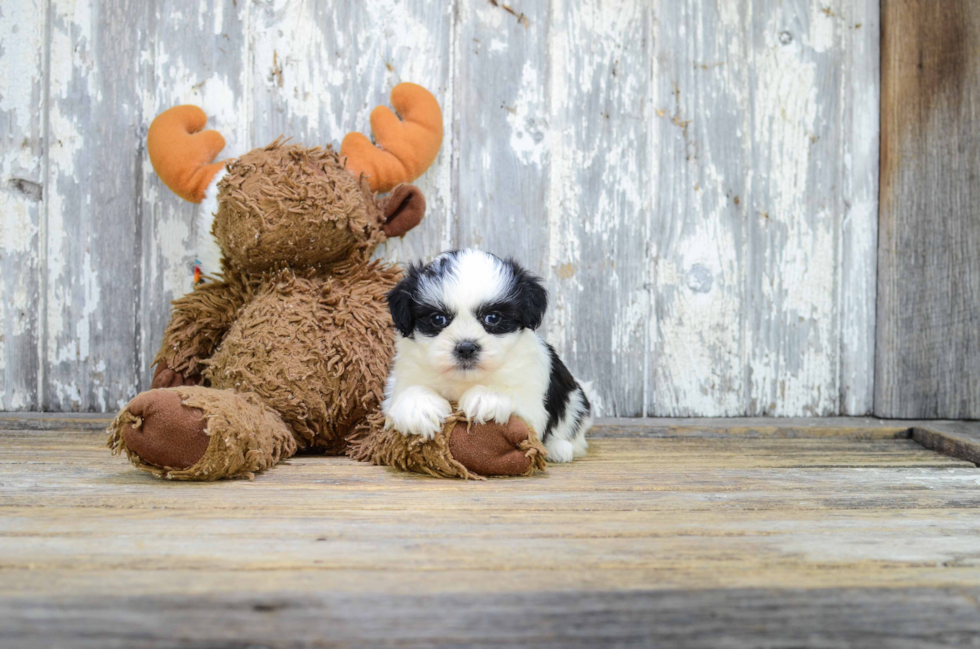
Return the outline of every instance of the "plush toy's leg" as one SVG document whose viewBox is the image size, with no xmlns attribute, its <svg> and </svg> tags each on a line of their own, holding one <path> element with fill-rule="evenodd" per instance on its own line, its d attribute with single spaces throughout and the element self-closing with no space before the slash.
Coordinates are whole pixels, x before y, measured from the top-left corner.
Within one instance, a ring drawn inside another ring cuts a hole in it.
<svg viewBox="0 0 980 649">
<path fill-rule="evenodd" d="M 493 476 L 527 476 L 538 470 L 544 470 L 547 452 L 531 428 L 520 418 L 513 416 L 505 426 L 495 423 L 475 424 L 467 422 L 460 412 L 445 421 L 442 432 L 429 441 L 417 436 L 406 436 L 397 431 L 383 428 L 383 418 L 376 417 L 366 424 L 370 430 L 351 439 L 350 455 L 357 459 L 439 477 L 456 478 L 478 478 Z"/>
<path fill-rule="evenodd" d="M 524 421 L 513 415 L 505 425 L 492 422 L 481 424 L 469 424 L 465 421 L 457 421 L 449 433 L 448 447 L 452 457 L 472 472 L 482 476 L 517 476 L 530 475 L 536 469 L 544 469 L 547 452 Z"/>
<path fill-rule="evenodd" d="M 108 445 L 115 455 L 123 451 L 134 465 L 159 477 L 184 480 L 215 480 L 223 478 L 252 477 L 255 472 L 261 471 L 294 454 L 297 447 L 292 433 L 279 416 L 253 394 L 193 386 L 151 390 L 136 396 L 117 416 L 110 427 Z"/>
</svg>

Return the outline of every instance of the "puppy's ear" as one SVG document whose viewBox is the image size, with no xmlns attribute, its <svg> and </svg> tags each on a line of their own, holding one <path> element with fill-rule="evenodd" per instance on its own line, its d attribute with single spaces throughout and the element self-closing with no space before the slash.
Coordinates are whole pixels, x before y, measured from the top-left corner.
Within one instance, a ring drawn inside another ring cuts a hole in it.
<svg viewBox="0 0 980 649">
<path fill-rule="evenodd" d="M 520 306 L 520 315 L 521 325 L 525 328 L 533 330 L 537 329 L 541 324 L 547 309 L 548 301 L 547 291 L 538 277 L 524 269 L 515 260 L 511 259 L 507 262 L 513 272 L 515 296 Z"/>
<path fill-rule="evenodd" d="M 388 305 L 393 322 L 400 333 L 406 337 L 410 337 L 414 329 L 415 321 L 413 310 L 416 290 L 419 278 L 419 267 L 412 265 L 405 276 L 388 294 Z"/>
</svg>

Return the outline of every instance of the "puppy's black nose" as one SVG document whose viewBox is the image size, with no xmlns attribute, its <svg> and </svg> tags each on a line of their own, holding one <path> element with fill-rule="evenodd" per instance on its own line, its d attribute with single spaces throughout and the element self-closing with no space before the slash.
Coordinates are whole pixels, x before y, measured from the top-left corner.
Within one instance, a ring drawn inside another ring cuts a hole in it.
<svg viewBox="0 0 980 649">
<path fill-rule="evenodd" d="M 456 344 L 454 351 L 454 353 L 457 358 L 461 360 L 473 360 L 481 350 L 480 344 L 470 341 L 463 341 Z"/>
</svg>

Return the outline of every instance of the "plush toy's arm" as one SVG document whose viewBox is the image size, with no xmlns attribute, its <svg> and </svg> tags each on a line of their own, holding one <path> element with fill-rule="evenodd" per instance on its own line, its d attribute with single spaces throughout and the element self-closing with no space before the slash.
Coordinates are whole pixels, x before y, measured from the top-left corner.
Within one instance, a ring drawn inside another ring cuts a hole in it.
<svg viewBox="0 0 980 649">
<path fill-rule="evenodd" d="M 250 301 L 254 290 L 242 279 L 233 277 L 204 283 L 186 295 L 174 301 L 171 319 L 165 331 L 161 347 L 154 360 L 157 367 L 152 387 L 172 387 L 176 385 L 197 384 L 205 362 L 212 354 L 234 321 L 239 310 Z"/>
</svg>

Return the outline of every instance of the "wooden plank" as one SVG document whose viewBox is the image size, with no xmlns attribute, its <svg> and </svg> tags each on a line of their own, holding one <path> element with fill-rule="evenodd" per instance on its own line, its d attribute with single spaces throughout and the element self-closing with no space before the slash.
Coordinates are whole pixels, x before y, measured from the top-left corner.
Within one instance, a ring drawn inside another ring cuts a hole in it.
<svg viewBox="0 0 980 649">
<path fill-rule="evenodd" d="M 980 503 L 976 486 L 980 476 L 972 464 L 927 451 L 910 440 L 798 439 L 597 439 L 587 460 L 553 468 L 539 479 L 466 483 L 425 478 L 337 458 L 299 457 L 251 482 L 226 482 L 210 485 L 168 484 L 139 473 L 101 448 L 102 435 L 77 432 L 4 434 L 0 474 L 4 536 L 0 534 L 0 557 L 6 570 L 30 566 L 61 570 L 217 569 L 280 570 L 395 570 L 447 570 L 446 563 L 469 570 L 556 570 L 573 554 L 576 566 L 598 579 L 605 567 L 660 575 L 678 586 L 706 583 L 723 572 L 741 585 L 768 586 L 892 583 L 916 584 L 921 568 L 958 556 L 965 571 L 939 570 L 929 580 L 976 578 L 976 567 L 962 559 L 977 552 L 971 537 L 980 523 L 969 511 Z M 519 542 L 529 553 L 515 555 L 511 543 Z M 829 563 L 854 574 L 823 570 Z M 406 540 L 426 538 L 424 549 Z"/>
<path fill-rule="evenodd" d="M 873 254 L 873 214 L 866 202 L 873 199 L 874 126 L 861 121 L 876 101 L 877 88 L 857 82 L 874 74 L 874 57 L 851 55 L 875 48 L 875 37 L 855 21 L 873 15 L 872 2 L 839 2 L 664 3 L 656 26 L 654 146 L 661 152 L 653 182 L 657 182 L 652 254 L 655 311 L 647 412 L 657 415 L 826 415 L 841 412 L 841 391 L 866 393 L 868 359 L 874 351 L 865 344 L 874 327 L 871 308 L 853 296 L 866 291 L 871 265 L 854 263 Z M 855 412 L 867 411 L 866 395 L 848 397 Z M 842 326 L 848 338 L 845 377 L 842 373 Z M 853 164 L 842 168 L 838 161 L 850 158 Z"/>
<path fill-rule="evenodd" d="M 882 132 L 875 413 L 881 416 L 966 419 L 980 417 L 980 259 L 975 252 L 980 248 L 980 185 L 976 178 L 980 154 L 980 5 L 964 1 L 937 3 L 920 0 L 885 0 L 882 5 Z"/>
<path fill-rule="evenodd" d="M 874 408 L 875 331 L 876 323 L 878 209 L 880 149 L 880 0 L 862 0 L 845 4 L 840 20 L 844 23 L 842 38 L 843 60 L 841 100 L 838 105 L 841 112 L 843 165 L 839 168 L 841 189 L 843 196 L 839 251 L 840 312 L 839 415 L 871 415 Z"/>
<path fill-rule="evenodd" d="M 796 438 L 819 439 L 826 437 L 849 437 L 859 439 L 906 439 L 911 437 L 912 427 L 923 422 L 884 420 L 869 418 L 779 418 L 760 417 L 754 418 L 604 418 L 598 420 L 589 434 L 592 439 L 632 437 L 651 437 L 670 438 L 674 437 L 777 438 Z M 4 420 L 0 417 L 0 428 Z"/>
<path fill-rule="evenodd" d="M 18 601 L 0 600 L 0 638 L 10 647 L 44 647 L 171 646 L 179 642 L 193 646 L 278 645 L 332 647 L 447 647 L 472 646 L 517 647 L 676 647 L 689 648 L 781 646 L 864 647 L 871 649 L 920 646 L 938 647 L 970 642 L 980 631 L 977 603 L 980 588 L 779 590 L 715 588 L 696 591 L 652 590 L 612 593 L 552 593 L 488 595 L 393 596 L 380 593 L 357 597 L 320 593 L 312 597 L 290 593 L 268 596 L 236 592 L 220 599 L 199 595 L 124 599 L 113 595 L 101 601 L 79 598 Z"/>
<path fill-rule="evenodd" d="M 33 412 L 0 412 L 0 430 L 105 430 L 111 422 L 115 413 L 69 413 L 65 414 Z"/>
<path fill-rule="evenodd" d="M 3 223 L 0 233 L 0 396 L 0 410 L 29 410 L 38 408 L 38 340 L 41 291 L 39 277 L 41 234 L 43 217 L 44 171 L 43 140 L 45 102 L 44 67 L 46 63 L 47 3 L 41 0 L 13 3 L 0 8 L 0 213 Z"/>
<path fill-rule="evenodd" d="M 912 438 L 927 448 L 964 460 L 980 465 L 980 423 L 970 422 L 929 422 L 912 428 Z"/>
<path fill-rule="evenodd" d="M 654 152 L 649 137 L 652 43 L 650 34 L 653 18 L 651 3 L 641 0 L 610 2 L 552 2 L 549 30 L 549 128 L 550 162 L 547 204 L 548 232 L 547 276 L 552 299 L 546 337 L 583 381 L 597 413 L 634 416 L 644 415 L 650 307 L 647 267 L 651 192 L 650 177 Z M 524 206 L 525 217 L 535 214 Z"/>
<path fill-rule="evenodd" d="M 549 35 L 552 28 L 548 3 L 534 2 L 492 3 L 481 0 L 460 0 L 456 6 L 457 20 L 454 81 L 454 128 L 457 135 L 455 206 L 456 243 L 461 247 L 477 247 L 502 256 L 513 256 L 541 277 L 551 277 L 549 246 L 549 168 L 553 161 L 549 106 L 550 94 Z M 556 316 L 552 308 L 546 323 Z"/>
<path fill-rule="evenodd" d="M 222 157 L 240 155 L 251 148 L 248 138 L 250 134 L 247 69 L 248 64 L 247 3 L 201 3 L 193 5 L 177 0 L 158 0 L 149 14 L 146 40 L 141 52 L 143 62 L 138 77 L 142 92 L 141 96 L 137 187 L 142 226 L 137 370 L 141 389 L 148 389 L 152 376 L 150 365 L 159 347 L 170 313 L 170 301 L 191 290 L 198 232 L 201 227 L 200 208 L 174 195 L 157 177 L 146 154 L 145 133 L 154 117 L 171 106 L 188 103 L 200 106 L 209 116 L 208 128 L 219 130 L 227 141 Z"/>
<path fill-rule="evenodd" d="M 746 133 L 741 122 L 747 108 L 742 89 L 748 86 L 744 25 L 740 21 L 737 3 L 706 3 L 696 2 L 660 2 L 654 27 L 653 112 L 649 126 L 654 138 L 655 167 L 651 182 L 655 185 L 650 254 L 653 312 L 651 322 L 647 414 L 653 416 L 735 416 L 747 413 L 744 336 L 746 311 L 744 258 L 745 226 L 732 199 L 744 191 L 736 186 L 744 166 Z"/>
<path fill-rule="evenodd" d="M 741 202 L 735 212 L 747 222 L 746 243 L 747 303 L 745 348 L 747 352 L 748 415 L 824 416 L 840 412 L 841 291 L 844 283 L 840 244 L 850 232 L 842 230 L 843 219 L 865 219 L 864 227 L 874 227 L 874 210 L 845 213 L 850 196 L 842 194 L 842 182 L 849 174 L 837 164 L 851 155 L 853 139 L 861 150 L 878 136 L 876 131 L 848 124 L 847 64 L 877 65 L 873 58 L 849 59 L 846 48 L 868 36 L 872 30 L 856 29 L 851 14 L 851 4 L 866 5 L 871 3 L 839 0 L 832 2 L 764 3 L 753 17 L 748 54 L 752 76 L 751 109 L 745 120 L 747 173 L 743 177 Z M 867 360 L 873 353 L 872 347 L 861 347 L 874 327 L 865 319 L 852 341 Z M 873 241 L 849 241 L 861 248 L 860 257 L 869 258 L 874 254 Z M 870 100 L 858 98 L 860 105 L 877 104 L 874 86 L 865 88 Z M 870 274 L 870 263 L 862 267 Z"/>
<path fill-rule="evenodd" d="M 980 531 L 980 474 L 974 465 L 928 451 L 908 438 L 826 435 L 823 420 L 797 420 L 782 427 L 806 437 L 743 433 L 717 437 L 718 421 L 705 421 L 703 436 L 688 435 L 681 422 L 674 438 L 657 438 L 655 422 L 611 421 L 631 437 L 595 439 L 589 457 L 532 479 L 467 482 L 430 479 L 339 458 L 299 457 L 252 480 L 204 484 L 160 482 L 107 455 L 100 433 L 78 430 L 0 431 L 0 642 L 5 646 L 141 646 L 314 643 L 324 646 L 594 646 L 601 641 L 621 646 L 760 646 L 907 646 L 961 644 L 980 632 L 980 556 L 975 540 Z M 844 420 L 869 431 L 894 434 L 900 423 Z M 79 419 L 39 416 L 22 419 L 71 421 Z"/>
<path fill-rule="evenodd" d="M 454 142 L 452 134 L 453 86 L 451 62 L 452 2 L 431 2 L 424 0 L 397 2 L 336 3 L 323 0 L 314 2 L 253 3 L 250 16 L 252 51 L 251 87 L 252 139 L 260 147 L 283 133 L 309 146 L 333 143 L 336 149 L 346 132 L 359 131 L 370 135 L 369 113 L 376 105 L 389 105 L 389 92 L 398 82 L 409 81 L 423 85 L 435 95 L 445 113 L 444 145 L 434 165 L 416 182 L 427 198 L 427 214 L 421 225 L 400 241 L 394 240 L 381 247 L 378 254 L 397 262 L 429 257 L 453 246 L 451 164 Z"/>
<path fill-rule="evenodd" d="M 42 332 L 42 373 L 40 405 L 43 410 L 109 410 L 120 407 L 138 391 L 136 322 L 139 309 L 141 225 L 137 187 L 141 157 L 141 98 L 136 86 L 146 22 L 144 3 L 125 1 L 65 0 L 50 4 L 50 61 L 45 193 L 45 235 L 43 257 L 44 312 Z"/>
</svg>

